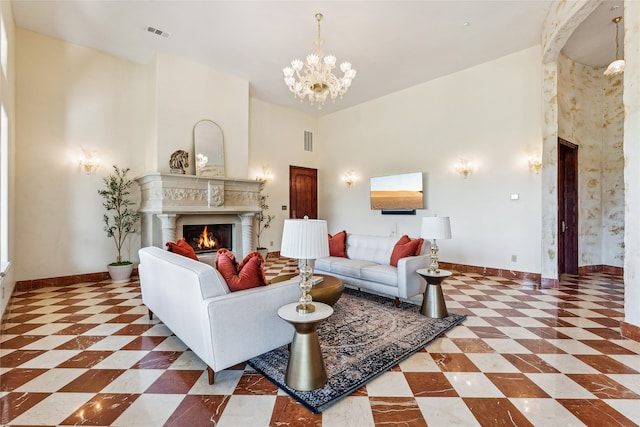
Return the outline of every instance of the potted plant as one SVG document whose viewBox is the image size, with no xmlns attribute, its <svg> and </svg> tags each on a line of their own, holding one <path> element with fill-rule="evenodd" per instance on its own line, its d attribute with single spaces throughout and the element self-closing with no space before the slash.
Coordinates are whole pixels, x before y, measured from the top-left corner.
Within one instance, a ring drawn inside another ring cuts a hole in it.
<svg viewBox="0 0 640 427">
<path fill-rule="evenodd" d="M 257 238 L 257 246 L 256 250 L 262 254 L 265 260 L 268 252 L 268 248 L 262 246 L 260 242 L 260 236 L 264 230 L 270 227 L 270 224 L 275 217 L 271 215 L 266 214 L 266 211 L 270 208 L 267 204 L 267 200 L 268 196 L 262 194 L 262 188 L 261 186 L 259 197 L 259 206 L 262 210 L 256 214 L 257 228 L 256 236 Z"/>
<path fill-rule="evenodd" d="M 97 191 L 104 198 L 103 205 L 106 210 L 103 218 L 105 224 L 104 229 L 109 238 L 113 238 L 117 252 L 117 256 L 116 261 L 108 265 L 108 271 L 114 283 L 123 283 L 128 281 L 133 269 L 133 263 L 127 260 L 123 262 L 121 252 L 128 235 L 137 231 L 135 227 L 139 219 L 139 214 L 130 207 L 134 204 L 129 197 L 130 189 L 134 182 L 126 176 L 130 168 L 121 169 L 114 165 L 113 166 L 114 171 L 109 175 L 103 179 L 105 188 Z"/>
</svg>

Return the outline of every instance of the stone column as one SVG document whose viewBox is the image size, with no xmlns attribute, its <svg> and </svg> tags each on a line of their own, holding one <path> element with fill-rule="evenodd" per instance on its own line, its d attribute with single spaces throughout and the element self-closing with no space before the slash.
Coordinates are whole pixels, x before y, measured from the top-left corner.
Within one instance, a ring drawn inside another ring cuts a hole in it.
<svg viewBox="0 0 640 427">
<path fill-rule="evenodd" d="M 256 246 L 254 243 L 254 223 L 255 213 L 248 213 L 244 214 L 240 214 L 239 216 L 241 220 L 242 228 L 242 248 L 243 258 L 256 248 Z"/>
<path fill-rule="evenodd" d="M 178 215 L 174 214 L 158 214 L 157 217 L 161 220 L 162 236 L 162 243 L 161 247 L 164 248 L 164 244 L 167 242 L 176 242 L 176 232 L 175 228 Z"/>
</svg>

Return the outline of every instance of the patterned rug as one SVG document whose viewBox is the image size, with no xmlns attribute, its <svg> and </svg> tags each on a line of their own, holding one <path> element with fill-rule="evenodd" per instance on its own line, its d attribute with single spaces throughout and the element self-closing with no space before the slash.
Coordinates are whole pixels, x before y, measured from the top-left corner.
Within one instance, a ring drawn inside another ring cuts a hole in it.
<svg viewBox="0 0 640 427">
<path fill-rule="evenodd" d="M 289 354 L 286 345 L 247 361 L 251 366 L 314 413 L 321 412 L 333 403 L 357 390 L 365 384 L 421 349 L 451 328 L 464 320 L 466 316 L 449 313 L 448 317 L 441 319 L 432 319 L 419 314 L 419 306 L 402 302 L 397 309 L 391 299 L 349 289 L 346 289 L 344 294 L 334 306 L 334 314 L 317 327 L 328 378 L 327 384 L 321 388 L 311 391 L 298 391 L 290 388 L 283 382 Z"/>
</svg>

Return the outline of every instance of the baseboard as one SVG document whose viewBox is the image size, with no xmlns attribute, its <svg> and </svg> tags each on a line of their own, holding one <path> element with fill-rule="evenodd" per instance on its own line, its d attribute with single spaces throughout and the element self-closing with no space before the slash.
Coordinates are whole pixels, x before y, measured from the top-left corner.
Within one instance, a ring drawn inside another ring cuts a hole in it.
<svg viewBox="0 0 640 427">
<path fill-rule="evenodd" d="M 452 270 L 464 273 L 474 273 L 486 276 L 494 276 L 509 279 L 515 279 L 531 281 L 536 284 L 541 284 L 541 275 L 537 273 L 524 272 L 518 271 L 476 266 L 445 262 L 439 262 L 439 266 L 444 269 L 448 270 Z"/>
<path fill-rule="evenodd" d="M 621 330 L 621 335 L 625 338 L 627 338 L 635 341 L 640 342 L 640 327 L 626 322 L 622 321 L 620 326 Z"/>
<path fill-rule="evenodd" d="M 66 286 L 77 283 L 88 282 L 96 282 L 110 279 L 109 272 L 98 272 L 96 273 L 91 273 L 56 277 L 30 280 L 16 281 L 15 290 L 20 292 L 49 287 L 59 287 Z M 133 277 L 138 275 L 137 267 L 134 267 L 132 274 Z"/>
<path fill-rule="evenodd" d="M 590 273 L 603 273 L 622 276 L 624 275 L 624 268 L 620 267 L 605 265 L 590 265 L 586 266 L 582 266 L 578 267 L 578 275 L 582 275 Z"/>
</svg>

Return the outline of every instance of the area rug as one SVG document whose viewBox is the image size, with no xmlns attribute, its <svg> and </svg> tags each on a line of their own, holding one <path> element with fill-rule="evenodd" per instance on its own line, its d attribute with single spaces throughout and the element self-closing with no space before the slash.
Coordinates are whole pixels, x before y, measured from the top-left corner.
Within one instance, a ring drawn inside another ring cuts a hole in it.
<svg viewBox="0 0 640 427">
<path fill-rule="evenodd" d="M 419 306 L 401 302 L 399 308 L 395 307 L 392 299 L 382 297 L 350 289 L 346 289 L 344 294 L 334 306 L 334 314 L 317 327 L 328 378 L 327 384 L 321 388 L 311 391 L 298 391 L 290 388 L 284 383 L 284 379 L 289 353 L 286 345 L 249 360 L 248 364 L 315 414 L 322 411 L 340 399 L 352 393 L 373 379 L 426 346 L 438 337 L 464 320 L 466 316 L 449 313 L 448 317 L 441 319 L 432 319 L 419 314 Z"/>
</svg>

